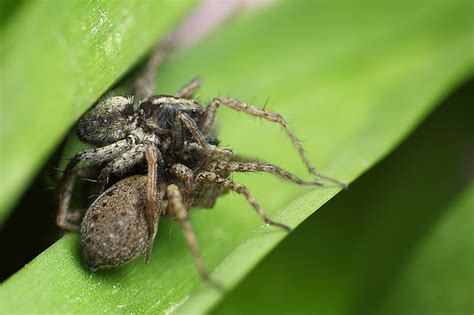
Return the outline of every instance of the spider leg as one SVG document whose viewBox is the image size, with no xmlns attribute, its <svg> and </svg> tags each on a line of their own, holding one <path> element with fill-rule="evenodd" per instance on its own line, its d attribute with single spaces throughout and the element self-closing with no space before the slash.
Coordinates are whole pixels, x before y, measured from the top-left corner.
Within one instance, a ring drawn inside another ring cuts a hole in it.
<svg viewBox="0 0 474 315">
<path fill-rule="evenodd" d="M 195 177 L 194 173 L 191 169 L 184 165 L 179 163 L 175 163 L 171 168 L 172 174 L 185 183 L 184 192 L 186 196 L 186 205 L 192 206 L 190 205 L 206 208 L 213 208 L 214 205 L 217 199 L 223 192 L 222 187 L 213 185 L 206 187 L 202 185 L 195 186 Z"/>
<path fill-rule="evenodd" d="M 79 229 L 78 225 L 72 224 L 68 221 L 68 211 L 75 180 L 78 174 L 76 168 L 78 164 L 85 164 L 96 165 L 115 158 L 124 152 L 130 149 L 131 145 L 129 139 L 124 139 L 110 145 L 103 147 L 77 153 L 69 162 L 64 172 L 59 185 L 59 204 L 56 219 L 56 223 L 62 230 L 69 231 L 78 231 Z"/>
<path fill-rule="evenodd" d="M 59 227 L 64 231 L 77 232 L 80 230 L 79 222 L 83 212 L 84 212 L 84 209 L 70 209 L 69 205 L 72 194 L 73 186 L 75 181 L 79 174 L 77 170 L 72 170 L 69 175 L 68 182 L 60 185 L 60 206 L 57 213 L 56 222 Z"/>
<path fill-rule="evenodd" d="M 227 161 L 216 161 L 211 163 L 210 168 L 214 171 L 242 172 L 265 172 L 275 174 L 287 179 L 296 184 L 306 186 L 323 186 L 322 182 L 316 181 L 306 181 L 291 173 L 273 164 L 260 162 L 249 162 Z"/>
<path fill-rule="evenodd" d="M 237 100 L 228 98 L 214 98 L 209 104 L 200 123 L 200 128 L 203 133 L 206 134 L 211 132 L 214 126 L 217 110 L 220 105 L 224 105 L 235 110 L 239 111 L 274 122 L 282 126 L 302 159 L 308 170 L 312 175 L 332 182 L 346 189 L 348 185 L 337 180 L 317 172 L 315 168 L 309 159 L 295 133 L 291 130 L 283 117 L 279 114 L 267 111 Z"/>
<path fill-rule="evenodd" d="M 122 174 L 126 172 L 126 171 L 142 161 L 145 157 L 146 149 L 146 144 L 141 143 L 136 145 L 132 148 L 122 153 L 122 154 L 111 161 L 100 171 L 98 178 L 98 192 L 101 193 L 104 191 L 108 181 L 109 176 L 112 174 Z M 157 153 L 161 162 L 162 160 L 161 153 Z"/>
<path fill-rule="evenodd" d="M 193 142 L 194 149 L 199 151 L 203 154 L 208 157 L 212 155 L 213 149 L 216 147 L 209 144 L 200 131 L 197 126 L 193 119 L 189 117 L 186 113 L 181 113 L 175 117 L 175 121 L 171 130 L 172 137 L 171 146 L 174 152 L 182 152 L 184 149 L 189 150 L 189 144 L 185 143 L 183 135 L 184 134 L 183 129 L 185 128 L 189 131 L 196 142 Z"/>
<path fill-rule="evenodd" d="M 165 61 L 170 54 L 172 49 L 171 45 L 168 41 L 164 41 L 157 44 L 143 68 L 143 73 L 133 82 L 132 87 L 132 94 L 135 96 L 136 100 L 144 99 L 153 95 L 155 90 L 156 82 L 156 75 L 159 68 Z"/>
<path fill-rule="evenodd" d="M 222 149 L 214 145 L 209 144 L 206 139 L 202 132 L 197 125 L 194 120 L 185 113 L 180 113 L 177 117 L 177 123 L 175 123 L 175 127 L 180 125 L 179 120 L 186 127 L 193 137 L 196 143 L 192 143 L 183 145 L 184 141 L 177 142 L 178 146 L 181 143 L 180 149 L 184 148 L 193 150 L 197 150 L 201 152 L 208 159 L 214 156 L 224 159 L 230 159 L 234 152 L 230 149 Z M 183 134 L 181 131 L 178 131 L 176 137 Z"/>
<path fill-rule="evenodd" d="M 236 155 L 233 155 L 231 160 L 237 162 L 242 162 L 249 163 L 253 162 L 255 163 L 264 162 L 258 158 L 254 157 L 251 157 L 239 154 L 234 154 Z"/>
<path fill-rule="evenodd" d="M 191 169 L 184 165 L 180 163 L 176 163 L 172 165 L 171 169 L 170 169 L 172 174 L 185 183 L 185 193 L 190 196 L 194 191 L 194 173 Z"/>
<path fill-rule="evenodd" d="M 174 152 L 180 152 L 183 150 L 184 146 L 183 128 L 183 124 L 182 120 L 178 117 L 176 117 L 173 125 L 171 131 L 171 142 L 170 146 L 172 147 Z"/>
<path fill-rule="evenodd" d="M 191 81 L 188 82 L 178 90 L 175 94 L 176 97 L 187 98 L 192 98 L 194 95 L 200 88 L 202 84 L 202 80 L 198 77 L 194 77 Z"/>
<path fill-rule="evenodd" d="M 202 150 L 204 152 L 205 156 L 210 157 L 212 156 L 214 151 L 212 146 L 208 143 L 203 134 L 193 119 L 183 112 L 183 113 L 178 114 L 177 119 L 181 120 L 184 125 L 189 131 L 192 135 L 195 140 Z"/>
<path fill-rule="evenodd" d="M 240 184 L 238 184 L 228 179 L 222 177 L 212 172 L 203 172 L 198 175 L 196 179 L 197 183 L 202 185 L 202 182 L 206 182 L 219 185 L 225 188 L 236 192 L 244 196 L 247 200 L 254 208 L 261 218 L 268 224 L 282 229 L 289 232 L 291 229 L 290 227 L 281 223 L 271 220 L 261 207 L 256 201 L 254 197 L 250 193 L 246 187 Z"/>
<path fill-rule="evenodd" d="M 192 253 L 194 260 L 201 277 L 212 285 L 220 289 L 222 289 L 220 285 L 213 281 L 209 275 L 202 259 L 199 248 L 196 236 L 193 229 L 188 217 L 188 211 L 183 203 L 182 196 L 178 186 L 172 184 L 167 186 L 168 208 L 167 213 L 175 217 L 178 222 L 182 227 L 185 238 L 190 249 Z"/>
<path fill-rule="evenodd" d="M 229 160 L 235 160 L 236 156 L 233 154 L 233 150 L 228 148 L 221 148 L 217 146 L 210 144 L 208 145 L 211 149 L 213 157 L 222 158 L 220 159 Z M 195 151 L 199 151 L 203 154 L 205 154 L 204 150 L 197 143 L 193 142 L 192 143 L 188 143 L 184 145 L 185 150 Z M 239 158 L 238 155 L 237 158 Z"/>
<path fill-rule="evenodd" d="M 146 144 L 145 154 L 148 166 L 147 183 L 147 207 L 146 216 L 148 227 L 148 243 L 145 255 L 145 260 L 147 263 L 150 259 L 154 240 L 156 235 L 160 214 L 162 198 L 157 192 L 157 173 L 158 161 L 160 161 L 161 167 L 163 167 L 161 154 L 157 146 L 151 143 Z"/>
</svg>

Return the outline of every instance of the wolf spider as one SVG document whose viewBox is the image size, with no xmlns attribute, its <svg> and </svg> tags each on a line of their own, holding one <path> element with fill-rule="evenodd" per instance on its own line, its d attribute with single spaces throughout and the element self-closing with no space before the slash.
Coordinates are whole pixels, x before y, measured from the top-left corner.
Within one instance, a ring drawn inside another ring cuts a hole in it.
<svg viewBox="0 0 474 315">
<path fill-rule="evenodd" d="M 80 231 L 84 255 L 88 266 L 93 270 L 121 265 L 144 253 L 145 261 L 149 260 L 160 216 L 174 217 L 181 225 L 199 271 L 206 280 L 210 278 L 200 256 L 196 238 L 188 218 L 189 208 L 196 206 L 212 208 L 218 196 L 230 191 L 243 195 L 265 222 L 289 232 L 291 227 L 270 219 L 244 185 L 233 182 L 229 177 L 232 172 L 266 172 L 278 175 L 300 185 L 323 185 L 320 181 L 305 181 L 275 165 L 235 156 L 231 150 L 219 147 L 214 131 L 217 110 L 222 105 L 278 124 L 283 127 L 309 171 L 316 178 L 324 179 L 343 186 L 341 182 L 318 173 L 310 161 L 296 136 L 281 115 L 264 110 L 234 99 L 216 97 L 204 108 L 193 97 L 201 83 L 199 79 L 194 79 L 180 89 L 174 96 L 160 95 L 150 95 L 150 86 L 154 84 L 154 77 L 148 73 L 135 82 L 144 86 L 134 94 L 143 98 L 138 100 L 129 97 L 113 96 L 100 101 L 80 118 L 77 127 L 78 136 L 84 141 L 97 146 L 97 148 L 77 153 L 67 165 L 60 183 L 59 206 L 56 222 L 65 231 Z M 74 184 L 81 164 L 101 166 L 97 181 L 99 195 L 86 212 L 79 228 L 79 222 L 83 212 L 68 209 Z M 147 166 L 147 174 L 133 173 L 133 166 Z M 118 182 L 107 188 L 110 175 L 122 177 Z M 156 67 L 156 51 L 148 62 L 148 69 Z"/>
</svg>

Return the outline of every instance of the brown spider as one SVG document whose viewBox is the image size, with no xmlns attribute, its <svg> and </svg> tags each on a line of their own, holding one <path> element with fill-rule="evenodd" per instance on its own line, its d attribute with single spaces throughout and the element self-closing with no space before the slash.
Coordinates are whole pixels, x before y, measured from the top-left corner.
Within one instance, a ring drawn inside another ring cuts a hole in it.
<svg viewBox="0 0 474 315">
<path fill-rule="evenodd" d="M 228 98 L 214 98 L 204 110 L 198 101 L 192 98 L 200 86 L 200 79 L 194 79 L 179 90 L 174 96 L 149 95 L 155 80 L 149 69 L 155 70 L 163 57 L 158 48 L 149 60 L 144 77 L 137 79 L 135 94 L 141 100 L 116 96 L 102 100 L 82 116 L 77 125 L 77 133 L 82 140 L 100 147 L 78 153 L 69 163 L 61 180 L 57 224 L 65 231 L 78 231 L 81 212 L 68 210 L 75 179 L 78 174 L 77 164 L 102 165 L 98 178 L 100 195 L 87 210 L 80 227 L 84 256 L 88 266 L 93 270 L 121 265 L 145 252 L 145 261 L 149 260 L 160 216 L 173 217 L 182 225 L 185 237 L 201 274 L 205 279 L 209 277 L 200 255 L 196 238 L 188 218 L 190 207 L 197 206 L 212 208 L 218 196 L 232 190 L 244 196 L 267 224 L 290 231 L 288 226 L 271 220 L 245 187 L 229 179 L 231 172 L 267 172 L 276 174 L 300 185 L 323 185 L 318 181 L 305 181 L 275 165 L 234 156 L 232 150 L 219 147 L 214 131 L 217 110 L 221 105 L 274 122 L 282 126 L 303 160 L 310 174 L 318 178 L 326 179 L 344 187 L 343 183 L 325 176 L 317 172 L 305 153 L 298 139 L 281 115 L 260 109 L 240 101 Z M 135 165 L 147 165 L 146 175 L 132 172 Z M 123 178 L 104 191 L 111 175 Z"/>
</svg>

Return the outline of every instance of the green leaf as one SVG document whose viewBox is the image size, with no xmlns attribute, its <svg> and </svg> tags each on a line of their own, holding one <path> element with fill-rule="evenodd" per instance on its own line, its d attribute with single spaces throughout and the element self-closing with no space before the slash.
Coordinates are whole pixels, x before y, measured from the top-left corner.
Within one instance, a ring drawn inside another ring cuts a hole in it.
<svg viewBox="0 0 474 315">
<path fill-rule="evenodd" d="M 474 111 L 473 80 L 445 103 L 405 142 L 393 153 L 356 182 L 347 193 L 338 196 L 305 222 L 254 269 L 248 276 L 215 310 L 214 314 L 404 314 L 470 314 L 474 308 L 474 237 L 474 186 L 472 170 L 472 138 L 474 126 L 471 122 Z"/>
<path fill-rule="evenodd" d="M 470 7 L 465 3 L 434 3 L 428 6 L 421 3 L 346 3 L 342 4 L 301 2 L 288 4 L 281 3 L 261 13 L 236 19 L 210 39 L 172 60 L 159 76 L 159 91 L 170 93 L 191 77 L 199 73 L 206 81 L 200 98 L 206 100 L 218 94 L 232 96 L 260 106 L 270 97 L 267 109 L 283 114 L 304 142 L 304 147 L 323 172 L 348 182 L 352 181 L 391 151 L 457 83 L 472 73 L 472 59 L 469 28 L 471 24 Z M 79 252 L 77 235 L 67 235 L 0 286 L 0 312 L 130 312 L 164 313 L 171 310 L 196 314 L 208 310 L 222 298 L 222 294 L 200 281 L 178 226 L 173 222 L 164 220 L 161 225 L 152 260 L 148 266 L 139 260 L 117 270 L 93 274 L 84 269 Z M 191 219 L 200 243 L 204 258 L 215 279 L 228 287 L 234 286 L 287 234 L 264 225 L 248 204 L 235 194 L 220 199 L 213 211 L 192 211 Z M 220 137 L 224 146 L 230 145 L 235 151 L 273 162 L 299 174 L 304 174 L 304 168 L 290 144 L 278 127 L 223 109 L 220 115 Z M 274 219 L 295 227 L 338 192 L 336 187 L 308 190 L 271 177 L 240 175 L 233 178 L 245 184 Z"/>
<path fill-rule="evenodd" d="M 0 33 L 0 68 L 1 78 L 0 101 L 2 108 L 0 135 L 0 177 L 2 181 L 0 192 L 0 222 L 3 222 L 12 206 L 31 181 L 38 169 L 77 119 L 100 95 L 154 45 L 157 40 L 173 27 L 186 10 L 190 9 L 193 2 L 147 1 L 102 1 L 26 1 L 16 6 L 8 5 L 16 10 L 11 14 L 3 13 L 8 18 Z"/>
</svg>

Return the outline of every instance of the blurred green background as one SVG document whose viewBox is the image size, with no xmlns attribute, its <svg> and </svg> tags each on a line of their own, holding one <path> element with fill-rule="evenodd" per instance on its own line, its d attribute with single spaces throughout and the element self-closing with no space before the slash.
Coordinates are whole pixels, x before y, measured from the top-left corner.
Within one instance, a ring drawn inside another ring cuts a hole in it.
<svg viewBox="0 0 474 315">
<path fill-rule="evenodd" d="M 333 198 L 340 190 L 334 187 L 309 190 L 266 176 L 240 175 L 233 178 L 246 184 L 272 217 L 298 228 L 288 236 L 264 226 L 249 206 L 235 194 L 224 197 L 211 211 L 193 211 L 191 218 L 212 276 L 229 288 L 227 295 L 201 284 L 178 227 L 171 220 L 163 220 L 151 264 L 145 265 L 140 259 L 118 270 L 93 275 L 83 268 L 76 235 L 62 237 L 54 224 L 57 191 L 53 189 L 61 175 L 55 168 L 85 145 L 72 141 L 64 154 L 67 133 L 81 114 L 103 93 L 116 84 L 122 89 L 153 44 L 182 20 L 196 5 L 196 1 L 40 1 L 2 2 L 0 24 L 0 95 L 1 115 L 0 138 L 0 227 L 1 276 L 0 295 L 0 313 L 167 313 L 194 314 L 212 311 L 217 314 L 468 314 L 473 312 L 474 255 L 473 180 L 474 168 L 473 137 L 473 3 L 469 1 L 362 2 L 279 1 L 259 11 L 241 11 L 208 38 L 172 57 L 158 77 L 158 91 L 171 94 L 184 82 L 198 73 L 206 82 L 198 97 L 203 103 L 217 95 L 235 97 L 283 114 L 303 141 L 307 153 L 324 172 L 351 183 L 350 189 Z M 303 175 L 304 167 L 279 128 L 223 109 L 219 116 L 219 131 L 223 146 L 230 146 L 238 152 L 268 160 Z"/>
</svg>

